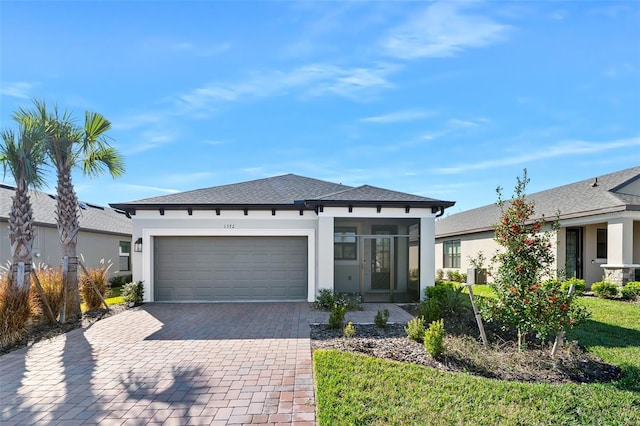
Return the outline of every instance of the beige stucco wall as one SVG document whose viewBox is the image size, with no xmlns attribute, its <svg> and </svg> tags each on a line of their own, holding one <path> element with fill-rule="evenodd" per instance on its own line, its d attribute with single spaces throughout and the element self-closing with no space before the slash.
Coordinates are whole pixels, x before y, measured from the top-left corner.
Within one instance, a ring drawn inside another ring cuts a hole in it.
<svg viewBox="0 0 640 426">
<path fill-rule="evenodd" d="M 78 239 L 77 253 L 83 255 L 87 268 L 99 266 L 101 259 L 110 260 L 113 264 L 109 271 L 111 276 L 118 274 L 130 274 L 130 271 L 118 271 L 119 261 L 119 241 L 131 241 L 131 237 L 80 231 Z M 57 229 L 53 227 L 35 226 L 36 236 L 34 243 L 34 264 L 42 263 L 52 267 L 60 266 L 62 255 L 62 249 Z M 0 225 L 0 261 L 3 266 L 9 262 L 11 257 L 7 223 L 3 221 Z"/>
</svg>

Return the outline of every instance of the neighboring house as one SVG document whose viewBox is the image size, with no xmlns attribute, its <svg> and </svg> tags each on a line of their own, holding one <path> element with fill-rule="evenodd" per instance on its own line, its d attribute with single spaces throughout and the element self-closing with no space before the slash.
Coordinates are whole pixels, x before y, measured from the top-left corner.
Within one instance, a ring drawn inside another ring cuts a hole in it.
<svg viewBox="0 0 640 426">
<path fill-rule="evenodd" d="M 218 301 L 301 300 L 314 301 L 320 289 L 361 293 L 366 300 L 385 300 L 418 297 L 425 286 L 434 285 L 434 219 L 454 203 L 368 186 L 355 187 L 289 174 L 280 176 L 110 205 L 129 213 L 133 220 L 133 237 L 140 252 L 134 252 L 134 280 L 144 280 L 146 301 Z"/>
<path fill-rule="evenodd" d="M 557 241 L 554 247 L 556 262 L 555 268 L 561 276 L 583 278 L 589 285 L 605 278 L 620 285 L 631 280 L 640 280 L 640 166 L 528 195 L 527 199 L 535 203 L 535 217 L 541 217 L 542 213 L 549 220 L 553 220 L 559 211 L 560 227 L 557 235 Z M 476 258 L 480 250 L 489 259 L 499 249 L 494 240 L 493 224 L 498 222 L 501 211 L 497 204 L 493 204 L 445 217 L 436 222 L 436 267 L 445 270 L 458 269 L 464 272 L 471 266 L 468 258 Z"/>
<path fill-rule="evenodd" d="M 123 212 L 119 212 L 111 208 L 80 202 L 79 222 L 80 230 L 78 237 L 77 253 L 83 255 L 87 267 L 99 266 L 101 260 L 110 261 L 114 264 L 109 271 L 110 275 L 123 274 L 131 274 L 131 221 Z M 35 224 L 34 257 L 34 264 L 45 264 L 51 267 L 58 267 L 62 260 L 62 247 L 57 229 L 55 213 L 56 203 L 55 196 L 41 192 L 31 191 L 30 196 Z M 4 184 L 0 184 L 0 258 L 1 266 L 5 266 L 11 259 L 10 244 L 8 236 L 8 219 L 14 194 L 14 187 Z"/>
</svg>

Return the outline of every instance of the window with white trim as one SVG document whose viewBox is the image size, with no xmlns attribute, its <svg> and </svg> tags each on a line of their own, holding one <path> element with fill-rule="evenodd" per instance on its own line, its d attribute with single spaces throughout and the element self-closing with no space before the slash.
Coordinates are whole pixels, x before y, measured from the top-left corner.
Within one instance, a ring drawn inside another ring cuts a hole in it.
<svg viewBox="0 0 640 426">
<path fill-rule="evenodd" d="M 119 271 L 130 271 L 131 269 L 130 255 L 131 249 L 131 241 L 119 241 Z"/>
<path fill-rule="evenodd" d="M 461 252 L 460 250 L 461 240 L 451 240 L 449 241 L 444 241 L 443 246 L 443 268 L 460 268 Z"/>
</svg>

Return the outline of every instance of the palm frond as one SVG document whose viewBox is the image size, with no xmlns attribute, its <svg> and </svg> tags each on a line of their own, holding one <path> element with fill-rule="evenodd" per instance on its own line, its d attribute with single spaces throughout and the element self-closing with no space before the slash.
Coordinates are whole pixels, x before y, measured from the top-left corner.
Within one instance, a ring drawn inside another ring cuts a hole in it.
<svg viewBox="0 0 640 426">
<path fill-rule="evenodd" d="M 98 176 L 106 171 L 110 173 L 112 177 L 117 177 L 122 175 L 125 170 L 124 161 L 115 148 L 108 146 L 103 146 L 89 153 L 84 158 L 82 164 L 82 168 L 85 175 L 92 177 Z"/>
</svg>

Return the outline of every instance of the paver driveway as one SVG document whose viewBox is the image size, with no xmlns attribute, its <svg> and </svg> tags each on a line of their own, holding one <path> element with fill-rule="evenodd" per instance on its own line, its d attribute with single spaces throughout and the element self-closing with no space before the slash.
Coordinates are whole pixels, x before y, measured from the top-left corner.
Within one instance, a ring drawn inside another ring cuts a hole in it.
<svg viewBox="0 0 640 426">
<path fill-rule="evenodd" d="M 4 424 L 36 424 L 57 425 L 90 424 L 122 425 L 165 424 L 315 424 L 315 413 L 307 303 L 226 303 L 222 304 L 147 304 L 97 322 L 87 329 L 78 329 L 71 332 L 0 357 L 0 421 Z"/>
</svg>

